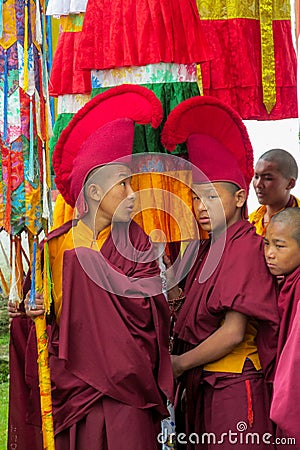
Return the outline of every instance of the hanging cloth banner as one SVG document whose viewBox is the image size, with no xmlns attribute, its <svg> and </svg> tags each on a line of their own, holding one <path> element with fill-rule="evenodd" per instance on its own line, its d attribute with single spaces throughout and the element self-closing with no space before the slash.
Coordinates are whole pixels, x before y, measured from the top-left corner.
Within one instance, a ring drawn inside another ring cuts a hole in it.
<svg viewBox="0 0 300 450">
<path fill-rule="evenodd" d="M 15 237 L 11 235 L 11 271 L 11 279 L 9 295 L 9 301 L 17 305 L 22 301 L 19 290 L 20 273 L 18 272 L 17 253 L 16 255 L 17 246 L 15 242 Z"/>
<path fill-rule="evenodd" d="M 2 14 L 2 22 L 3 26 L 2 31 L 2 35 L 0 41 L 0 45 L 3 49 L 7 49 L 11 47 L 17 40 L 17 23 L 16 19 L 15 0 L 6 0 L 5 5 L 3 5 L 3 0 L 1 0 L 3 9 Z"/>
<path fill-rule="evenodd" d="M 46 320 L 46 316 L 42 315 L 34 319 L 36 330 L 38 357 L 39 386 L 40 390 L 41 414 L 42 423 L 43 445 L 44 450 L 55 450 L 54 433 L 52 410 L 51 384 L 48 349 L 48 340 Z M 42 275 L 41 258 L 41 254 L 38 242 L 37 235 L 33 239 L 33 249 L 31 269 L 32 269 L 32 278 L 29 305 L 31 308 L 35 308 L 35 294 L 37 293 L 45 295 L 45 310 L 50 312 L 51 292 L 51 274 L 49 271 L 49 255 L 47 242 L 45 243 L 44 256 L 44 281 Z"/>
<path fill-rule="evenodd" d="M 213 60 L 201 64 L 201 68 L 204 94 L 217 97 L 234 108 L 240 114 L 243 119 L 268 120 L 274 120 L 297 117 L 296 74 L 296 57 L 292 41 L 290 0 L 196 0 L 203 27 L 208 40 L 212 43 Z"/>
<path fill-rule="evenodd" d="M 23 88 L 26 93 L 28 90 L 28 30 L 29 23 L 28 12 L 28 1 L 25 1 L 25 9 L 24 14 L 25 12 L 24 23 L 24 59 L 23 57 L 24 65 L 24 81 Z"/>
<path fill-rule="evenodd" d="M 0 0 L 0 38 L 2 38 L 3 32 L 3 0 Z"/>
<path fill-rule="evenodd" d="M 275 65 L 274 47 L 273 30 L 273 0 L 261 0 L 259 3 L 260 24 L 261 38 L 261 47 L 262 69 L 263 102 L 269 114 L 271 112 L 276 103 L 276 88 Z"/>
</svg>

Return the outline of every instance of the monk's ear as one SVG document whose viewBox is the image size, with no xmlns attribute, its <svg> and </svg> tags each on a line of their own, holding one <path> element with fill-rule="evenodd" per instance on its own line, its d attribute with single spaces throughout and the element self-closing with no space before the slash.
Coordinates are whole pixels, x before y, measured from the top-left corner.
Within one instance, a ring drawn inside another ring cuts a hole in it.
<svg viewBox="0 0 300 450">
<path fill-rule="evenodd" d="M 288 190 L 289 190 L 295 187 L 296 181 L 296 179 L 294 178 L 290 178 L 290 179 L 286 188 Z"/>
<path fill-rule="evenodd" d="M 236 206 L 240 208 L 242 208 L 245 203 L 247 199 L 247 195 L 245 190 L 243 189 L 239 189 L 241 190 L 236 191 L 234 195 L 235 196 Z"/>
<path fill-rule="evenodd" d="M 100 202 L 103 196 L 102 190 L 98 184 L 92 183 L 87 186 L 86 188 L 86 197 L 95 201 Z"/>
</svg>

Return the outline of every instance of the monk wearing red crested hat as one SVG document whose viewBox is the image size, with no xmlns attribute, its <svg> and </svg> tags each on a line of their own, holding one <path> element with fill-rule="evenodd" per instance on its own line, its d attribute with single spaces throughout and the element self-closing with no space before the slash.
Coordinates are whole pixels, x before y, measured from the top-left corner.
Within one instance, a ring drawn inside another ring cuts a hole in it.
<svg viewBox="0 0 300 450">
<path fill-rule="evenodd" d="M 53 283 L 53 312 L 49 329 L 49 359 L 52 388 L 52 400 L 56 450 L 99 450 L 116 449 L 152 450 L 159 447 L 157 437 L 160 431 L 160 420 L 168 415 L 166 403 L 172 397 L 173 383 L 171 363 L 168 348 L 168 334 L 169 308 L 162 291 L 161 280 L 155 258 L 151 254 L 151 245 L 147 236 L 131 218 L 135 196 L 130 184 L 132 175 L 130 167 L 135 123 L 159 125 L 162 117 L 161 103 L 151 91 L 140 86 L 124 85 L 110 90 L 94 98 L 79 111 L 61 135 L 55 150 L 53 161 L 56 174 L 56 184 L 68 204 L 78 210 L 79 220 L 70 221 L 50 234 L 47 239 Z M 37 450 L 43 448 L 39 434 L 31 424 L 37 424 L 38 402 L 31 418 L 28 413 L 29 403 L 19 402 L 18 411 L 15 403 L 19 393 L 31 395 L 37 390 L 35 356 L 30 360 L 34 347 L 33 328 L 25 317 L 11 311 L 15 317 L 12 321 L 11 374 L 10 443 L 14 436 L 14 429 L 18 435 L 18 450 Z M 27 294 L 24 309 L 31 318 L 44 313 L 42 295 L 37 295 L 35 309 L 30 311 Z M 23 346 L 23 366 L 16 366 Z"/>
<path fill-rule="evenodd" d="M 168 150 L 172 151 L 179 142 L 186 142 L 193 173 L 193 200 L 194 214 L 200 227 L 209 233 L 210 239 L 192 244 L 186 251 L 183 260 L 184 267 L 194 259 L 184 285 L 184 291 L 178 289 L 177 298 L 181 298 L 182 305 L 174 329 L 174 342 L 172 359 L 174 376 L 177 380 L 176 407 L 176 425 L 178 432 L 178 448 L 198 449 L 273 448 L 271 442 L 264 442 L 264 435 L 272 436 L 273 430 L 269 415 L 269 392 L 267 382 L 271 381 L 276 354 L 278 326 L 278 315 L 276 297 L 276 287 L 264 261 L 262 238 L 255 233 L 255 229 L 247 220 L 246 202 L 250 183 L 253 173 L 253 153 L 249 137 L 241 119 L 236 112 L 216 99 L 203 96 L 184 101 L 171 112 L 164 127 L 162 141 Z"/>
</svg>

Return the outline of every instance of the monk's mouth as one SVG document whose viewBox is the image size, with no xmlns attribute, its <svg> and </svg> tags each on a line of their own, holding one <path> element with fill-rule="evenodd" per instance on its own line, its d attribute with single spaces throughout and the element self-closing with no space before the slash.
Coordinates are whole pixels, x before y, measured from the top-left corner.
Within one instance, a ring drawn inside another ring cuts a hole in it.
<svg viewBox="0 0 300 450">
<path fill-rule="evenodd" d="M 200 224 L 210 224 L 210 219 L 205 217 L 201 218 L 199 218 L 198 221 Z"/>
</svg>

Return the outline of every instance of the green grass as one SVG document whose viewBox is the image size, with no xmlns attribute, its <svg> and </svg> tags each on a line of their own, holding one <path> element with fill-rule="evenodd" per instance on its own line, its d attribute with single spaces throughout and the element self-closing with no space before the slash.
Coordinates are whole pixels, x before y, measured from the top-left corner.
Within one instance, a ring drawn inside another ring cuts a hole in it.
<svg viewBox="0 0 300 450">
<path fill-rule="evenodd" d="M 4 334 L 0 335 L 0 383 L 6 383 L 8 380 L 8 374 L 9 370 L 8 363 L 8 353 L 9 333 L 7 332 Z"/>
<path fill-rule="evenodd" d="M 0 450 L 6 450 L 7 448 L 7 440 L 8 412 L 8 382 L 4 383 L 0 383 L 0 399 L 1 403 L 0 408 Z"/>
</svg>

